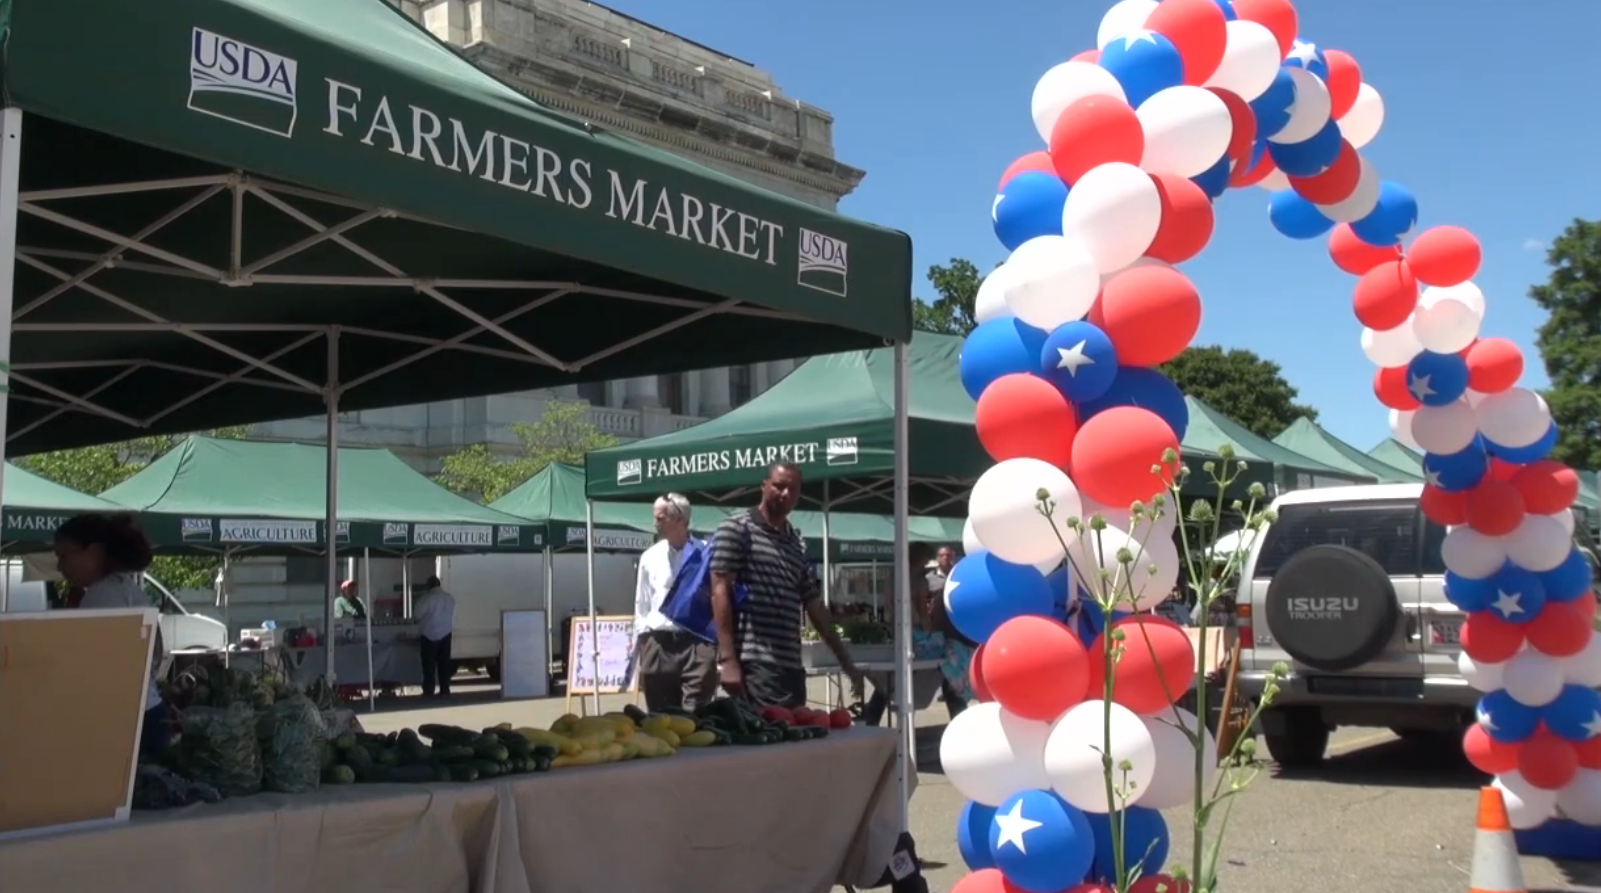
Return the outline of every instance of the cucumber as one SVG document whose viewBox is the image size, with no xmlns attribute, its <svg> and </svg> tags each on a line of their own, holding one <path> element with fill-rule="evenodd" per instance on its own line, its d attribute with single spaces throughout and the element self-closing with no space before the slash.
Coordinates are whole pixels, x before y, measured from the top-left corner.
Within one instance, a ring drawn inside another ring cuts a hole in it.
<svg viewBox="0 0 1601 893">
<path fill-rule="evenodd" d="M 374 755 L 374 762 L 379 765 L 390 767 L 396 766 L 400 764 L 400 755 L 397 750 L 393 748 L 386 747 L 377 751 Z"/>
<path fill-rule="evenodd" d="M 787 742 L 798 742 L 808 740 L 810 737 L 806 728 L 798 727 L 786 727 L 783 731 L 783 740 Z"/>
<path fill-rule="evenodd" d="M 354 783 L 356 779 L 354 771 L 349 766 L 341 765 L 336 765 L 324 769 L 322 775 L 322 783 L 330 785 L 346 785 Z"/>
<path fill-rule="evenodd" d="M 479 735 L 468 730 L 453 726 L 434 724 L 426 724 L 419 726 L 418 731 L 421 736 L 431 739 L 436 747 L 441 745 L 452 746 L 470 745 Z"/>
<path fill-rule="evenodd" d="M 822 726 L 812 726 L 807 728 L 809 738 L 814 740 L 828 737 L 829 731 L 828 727 Z"/>
<path fill-rule="evenodd" d="M 531 759 L 530 771 L 539 772 L 549 771 L 553 757 L 545 756 L 536 753 Z"/>
<path fill-rule="evenodd" d="M 532 746 L 528 739 L 514 731 L 503 729 L 484 729 L 484 736 L 493 738 L 507 750 L 510 756 L 527 756 Z"/>
<path fill-rule="evenodd" d="M 500 742 L 497 737 L 482 736 L 473 742 L 471 748 L 477 757 L 486 761 L 498 763 L 506 761 L 509 756 L 508 748 Z"/>
<path fill-rule="evenodd" d="M 527 757 L 534 759 L 543 759 L 547 762 L 554 759 L 558 755 L 558 751 L 554 746 L 546 744 L 540 744 L 532 747 Z"/>
<path fill-rule="evenodd" d="M 468 763 L 453 764 L 449 768 L 451 780 L 457 782 L 471 782 L 479 779 L 479 775 L 478 768 L 472 764 Z"/>
<path fill-rule="evenodd" d="M 479 778 L 484 779 L 499 777 L 502 773 L 502 771 L 500 763 L 488 760 L 480 759 L 476 759 L 467 764 L 476 770 Z"/>
<path fill-rule="evenodd" d="M 445 764 L 435 763 L 431 767 L 433 774 L 432 780 L 436 782 L 449 782 L 453 780 L 452 770 L 450 766 Z"/>
</svg>

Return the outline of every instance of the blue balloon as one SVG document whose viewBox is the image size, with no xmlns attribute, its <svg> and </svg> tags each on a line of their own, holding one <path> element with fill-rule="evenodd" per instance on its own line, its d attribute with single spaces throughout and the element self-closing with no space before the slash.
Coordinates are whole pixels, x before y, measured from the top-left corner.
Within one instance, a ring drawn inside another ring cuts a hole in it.
<svg viewBox="0 0 1601 893">
<path fill-rule="evenodd" d="M 1467 390 L 1469 379 L 1469 368 L 1464 358 L 1457 354 L 1445 354 L 1423 351 L 1408 363 L 1407 386 L 1413 397 L 1426 406 L 1440 407 L 1455 403 Z"/>
<path fill-rule="evenodd" d="M 959 361 L 959 374 L 965 390 L 975 401 L 995 379 L 1009 374 L 1034 372 L 1038 368 L 1040 352 L 1047 334 L 1009 315 L 988 320 L 976 327 L 964 341 Z"/>
<path fill-rule="evenodd" d="M 984 642 L 1002 624 L 1013 618 L 1026 615 L 1050 617 L 1053 608 L 1051 591 L 1043 575 L 1033 567 L 1008 563 L 986 551 L 978 550 L 962 558 L 951 571 L 944 593 L 949 619 L 963 635 L 975 642 Z"/>
<path fill-rule="evenodd" d="M 1547 598 L 1543 585 L 1536 574 L 1509 562 L 1491 578 L 1494 589 L 1488 609 L 1500 619 L 1515 624 L 1523 624 L 1532 621 L 1544 608 Z"/>
<path fill-rule="evenodd" d="M 1573 548 L 1566 559 L 1555 568 L 1537 574 L 1542 584 L 1548 602 L 1570 602 L 1578 599 L 1591 589 L 1593 571 L 1589 562 L 1577 548 Z"/>
<path fill-rule="evenodd" d="M 1232 5 L 1231 0 L 1214 0 L 1215 4 L 1223 11 L 1226 21 L 1233 21 L 1237 20 L 1237 15 Z"/>
<path fill-rule="evenodd" d="M 1058 893 L 1082 882 L 1090 870 L 1095 852 L 1094 835 L 1084 813 L 1051 791 L 1027 790 L 1013 796 L 996 809 L 988 839 L 996 866 L 1012 884 L 1031 893 Z"/>
<path fill-rule="evenodd" d="M 1016 175 L 1003 186 L 992 207 L 992 220 L 995 235 L 1008 250 L 1014 250 L 1028 240 L 1045 235 L 1061 235 L 1063 211 L 1069 188 L 1057 175 L 1040 171 L 1028 171 Z"/>
<path fill-rule="evenodd" d="M 1519 703 L 1504 689 L 1498 689 L 1487 693 L 1481 698 L 1476 710 L 1476 718 L 1491 739 L 1503 743 L 1520 743 L 1533 735 L 1541 720 L 1541 711 Z"/>
<path fill-rule="evenodd" d="M 1281 68 L 1271 85 L 1256 99 L 1248 103 L 1257 120 L 1257 135 L 1265 141 L 1284 129 L 1291 119 L 1291 110 L 1296 98 L 1295 80 Z"/>
<path fill-rule="evenodd" d="M 1327 81 L 1329 74 L 1329 70 L 1325 54 L 1317 45 L 1297 37 L 1293 42 L 1291 50 L 1282 63 L 1286 67 L 1302 68 L 1316 75 L 1322 80 Z"/>
<path fill-rule="evenodd" d="M 1396 245 L 1416 226 L 1419 211 L 1416 199 L 1407 188 L 1391 181 L 1382 181 L 1378 203 L 1367 216 L 1351 224 L 1352 231 L 1361 241 L 1376 247 L 1387 247 Z"/>
<path fill-rule="evenodd" d="M 1111 387 L 1102 397 L 1080 406 L 1080 422 L 1106 409 L 1117 406 L 1135 406 L 1149 410 L 1165 420 L 1182 442 L 1189 420 L 1189 410 L 1182 393 L 1174 383 L 1156 370 L 1143 367 L 1121 366 Z"/>
<path fill-rule="evenodd" d="M 1058 327 L 1047 336 L 1039 355 L 1039 374 L 1052 383 L 1071 403 L 1081 404 L 1098 399 L 1107 393 L 1118 375 L 1116 352 L 1111 340 L 1102 329 L 1086 321 L 1071 321 Z"/>
<path fill-rule="evenodd" d="M 965 805 L 958 818 L 957 841 L 960 854 L 971 872 L 996 867 L 989 845 L 991 824 L 996 811 L 993 807 L 970 801 Z"/>
<path fill-rule="evenodd" d="M 1226 153 L 1219 161 L 1206 171 L 1190 179 L 1206 194 L 1209 199 L 1215 200 L 1227 190 L 1232 169 L 1230 157 Z"/>
<path fill-rule="evenodd" d="M 1086 648 L 1090 647 L 1105 629 L 1105 620 L 1100 606 L 1084 588 L 1080 587 L 1078 591 L 1081 609 L 1078 613 L 1079 621 L 1078 634 Z M 1132 615 L 1133 612 L 1114 609 L 1111 616 L 1113 624 Z"/>
<path fill-rule="evenodd" d="M 1305 240 L 1317 238 L 1329 232 L 1334 226 L 1334 222 L 1323 214 L 1317 207 L 1293 191 L 1285 189 L 1273 193 L 1270 198 L 1269 211 L 1270 222 L 1277 231 L 1290 239 Z"/>
<path fill-rule="evenodd" d="M 1571 741 L 1583 743 L 1601 736 L 1601 693 L 1585 686 L 1569 684 L 1565 686 L 1557 698 L 1539 710 L 1540 717 L 1554 734 Z"/>
<path fill-rule="evenodd" d="M 1184 66 L 1182 57 L 1175 45 L 1166 37 L 1149 30 L 1140 29 L 1114 39 L 1102 49 L 1099 64 L 1115 77 L 1123 88 L 1128 104 L 1137 109 L 1144 101 L 1162 90 L 1182 85 L 1184 81 Z"/>
<path fill-rule="evenodd" d="M 1071 568 L 1065 564 L 1048 575 L 1046 579 L 1052 593 L 1053 609 L 1052 619 L 1063 620 L 1067 617 L 1069 604 L 1071 600 L 1070 592 L 1071 584 Z"/>
<path fill-rule="evenodd" d="M 1461 452 L 1447 455 L 1425 454 L 1422 465 L 1427 483 L 1447 492 L 1460 492 L 1470 489 L 1479 483 L 1489 470 L 1490 458 L 1479 437 Z"/>
<path fill-rule="evenodd" d="M 1453 605 L 1466 612 L 1476 612 L 1487 610 L 1496 597 L 1495 585 L 1496 581 L 1495 575 L 1481 579 L 1474 579 L 1461 576 L 1452 571 L 1447 571 L 1444 578 L 1445 593 L 1447 598 Z"/>
<path fill-rule="evenodd" d="M 1338 124 L 1331 119 L 1312 137 L 1302 142 L 1289 144 L 1270 143 L 1268 150 L 1276 166 L 1289 177 L 1311 177 L 1325 172 L 1332 166 L 1339 156 L 1343 143 L 1342 137 Z"/>
<path fill-rule="evenodd" d="M 1117 867 L 1113 843 L 1111 822 L 1122 819 L 1124 838 L 1123 850 L 1125 871 L 1139 866 L 1142 877 L 1160 873 L 1169 855 L 1170 845 L 1169 829 L 1159 810 L 1135 806 L 1126 808 L 1123 815 L 1091 813 L 1085 814 L 1095 838 L 1095 856 L 1090 875 L 1091 882 L 1113 883 L 1117 878 Z"/>
<path fill-rule="evenodd" d="M 1492 456 L 1512 464 L 1524 465 L 1547 458 L 1554 451 L 1558 438 L 1558 430 L 1554 421 L 1539 439 L 1530 444 L 1520 447 L 1505 447 L 1486 440 L 1486 447 Z"/>
</svg>

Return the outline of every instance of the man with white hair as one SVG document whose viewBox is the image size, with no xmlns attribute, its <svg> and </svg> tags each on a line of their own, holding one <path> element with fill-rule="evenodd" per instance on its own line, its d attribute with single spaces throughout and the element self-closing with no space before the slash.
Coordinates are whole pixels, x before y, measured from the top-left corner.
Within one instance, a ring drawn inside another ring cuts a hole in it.
<svg viewBox="0 0 1601 893">
<path fill-rule="evenodd" d="M 691 539 L 689 530 L 691 506 L 682 494 L 670 493 L 658 498 L 653 505 L 653 520 L 660 539 L 639 557 L 636 593 L 635 631 L 637 636 L 636 655 L 639 682 L 648 710 L 656 713 L 668 708 L 692 710 L 714 698 L 717 684 L 716 645 L 685 630 L 662 613 L 663 603 L 683 565 L 687 550 L 704 550 L 705 542 Z"/>
</svg>

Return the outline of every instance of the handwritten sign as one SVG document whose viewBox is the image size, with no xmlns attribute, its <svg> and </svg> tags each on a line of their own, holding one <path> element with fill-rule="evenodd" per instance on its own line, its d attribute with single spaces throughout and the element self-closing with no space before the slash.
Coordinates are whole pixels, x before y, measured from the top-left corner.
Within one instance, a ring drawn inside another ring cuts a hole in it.
<svg viewBox="0 0 1601 893">
<path fill-rule="evenodd" d="M 635 644 L 634 621 L 633 616 L 603 616 L 596 618 L 596 636 L 592 638 L 590 617 L 581 616 L 572 618 L 566 663 L 568 671 L 567 694 L 615 693 L 631 690 L 635 672 L 634 655 Z M 596 658 L 596 637 L 598 638 L 598 663 Z"/>
</svg>

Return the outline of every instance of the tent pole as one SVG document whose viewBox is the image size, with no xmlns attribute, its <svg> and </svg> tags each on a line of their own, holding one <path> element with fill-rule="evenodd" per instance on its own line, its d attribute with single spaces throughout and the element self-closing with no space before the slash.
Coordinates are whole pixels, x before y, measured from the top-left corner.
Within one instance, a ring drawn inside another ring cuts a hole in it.
<svg viewBox="0 0 1601 893">
<path fill-rule="evenodd" d="M 361 583 L 362 597 L 367 608 L 364 612 L 366 641 L 367 686 L 370 713 L 376 710 L 375 698 L 376 681 L 373 677 L 374 673 L 372 630 L 372 614 L 374 602 L 371 597 L 371 582 L 370 549 L 364 547 L 362 556 Z"/>
<path fill-rule="evenodd" d="M 412 594 L 410 578 L 410 564 L 411 556 L 410 552 L 402 552 L 402 604 L 403 616 L 408 619 L 413 618 L 412 603 Z"/>
<path fill-rule="evenodd" d="M 229 640 L 234 636 L 231 620 L 231 594 L 228 587 L 230 563 L 230 550 L 224 549 L 221 562 L 216 579 L 217 595 L 217 600 L 223 610 L 225 630 L 224 655 L 224 667 L 231 667 L 231 657 L 232 651 Z"/>
<path fill-rule="evenodd" d="M 335 656 L 335 604 L 339 583 L 339 563 L 337 551 L 338 463 L 339 344 L 339 327 L 331 327 L 327 333 L 327 383 L 324 390 L 326 418 L 326 457 L 325 480 L 326 503 L 324 537 L 326 554 L 325 633 L 325 675 L 329 685 L 338 685 Z"/>
<path fill-rule="evenodd" d="M 554 653 L 553 582 L 553 550 L 548 540 L 543 550 L 544 606 L 546 617 L 547 660 L 547 675 L 549 675 Z"/>
<path fill-rule="evenodd" d="M 825 605 L 831 605 L 832 571 L 830 556 L 831 537 L 830 532 L 830 484 L 829 480 L 823 480 L 822 518 L 822 568 L 823 572 L 822 591 L 823 600 Z"/>
<path fill-rule="evenodd" d="M 601 715 L 601 706 L 599 688 L 599 655 L 598 624 L 595 591 L 594 568 L 594 524 L 593 501 L 586 499 L 586 560 L 588 611 L 590 621 L 592 670 L 594 684 L 592 701 L 595 715 Z M 574 673 L 569 672 L 569 678 L 576 678 Z"/>
<path fill-rule="evenodd" d="M 16 263 L 17 221 L 19 198 L 19 176 L 23 112 L 17 108 L 6 108 L 0 114 L 0 162 L 0 494 L 3 494 L 3 472 L 5 452 L 8 399 L 4 396 L 8 390 L 14 297 L 14 279 Z M 6 594 L 5 607 L 9 610 L 9 589 Z"/>
<path fill-rule="evenodd" d="M 908 523 L 909 504 L 908 381 L 908 353 L 906 344 L 898 343 L 893 347 L 894 367 L 894 410 L 893 441 L 895 446 L 893 476 L 894 530 L 894 636 L 896 659 L 897 771 L 900 792 L 901 830 L 909 830 L 909 804 L 913 779 L 908 773 L 908 761 L 915 758 L 915 731 L 913 725 L 913 706 L 912 639 Z"/>
</svg>

